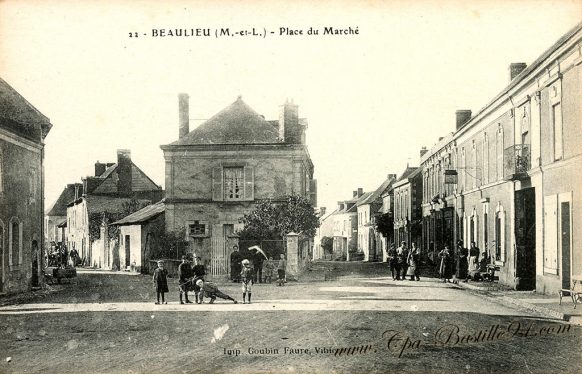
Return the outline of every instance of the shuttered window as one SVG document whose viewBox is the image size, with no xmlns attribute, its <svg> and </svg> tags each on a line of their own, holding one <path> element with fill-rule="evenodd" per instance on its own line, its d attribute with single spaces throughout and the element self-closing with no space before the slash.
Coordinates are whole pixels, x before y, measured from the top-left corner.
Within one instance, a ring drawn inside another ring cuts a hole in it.
<svg viewBox="0 0 582 374">
<path fill-rule="evenodd" d="M 544 273 L 554 274 L 558 274 L 558 220 L 557 197 L 556 195 L 544 196 L 544 247 L 543 251 L 544 261 Z"/>
<path fill-rule="evenodd" d="M 254 168 L 249 166 L 225 166 L 223 167 L 214 167 L 212 173 L 212 197 L 213 201 L 250 201 L 254 200 Z"/>
</svg>

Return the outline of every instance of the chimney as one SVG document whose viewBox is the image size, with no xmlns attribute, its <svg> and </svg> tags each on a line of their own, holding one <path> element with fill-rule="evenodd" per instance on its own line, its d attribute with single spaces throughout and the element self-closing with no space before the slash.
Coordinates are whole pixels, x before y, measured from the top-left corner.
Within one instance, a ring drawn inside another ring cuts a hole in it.
<svg viewBox="0 0 582 374">
<path fill-rule="evenodd" d="M 387 177 L 389 179 L 396 179 L 397 175 L 396 177 L 396 174 L 388 174 Z"/>
<path fill-rule="evenodd" d="M 356 197 L 358 195 L 358 191 L 353 191 L 353 197 Z"/>
<path fill-rule="evenodd" d="M 509 67 L 510 73 L 510 82 L 518 75 L 527 67 L 527 64 L 525 63 L 511 63 Z"/>
<path fill-rule="evenodd" d="M 320 216 L 324 216 L 326 212 L 326 207 L 320 207 Z"/>
<path fill-rule="evenodd" d="M 130 194 L 132 191 L 132 172 L 131 151 L 126 149 L 117 149 L 117 172 L 118 176 L 117 187 L 117 192 L 121 194 Z"/>
<path fill-rule="evenodd" d="M 471 118 L 471 114 L 472 114 L 471 110 L 457 110 L 456 113 L 456 130 L 458 130 L 464 126 Z"/>
<path fill-rule="evenodd" d="M 284 142 L 290 144 L 300 144 L 302 140 L 302 133 L 299 123 L 298 110 L 298 106 L 293 103 L 293 101 L 289 102 L 288 100 L 280 107 L 279 124 L 279 138 Z"/>
<path fill-rule="evenodd" d="M 423 146 L 420 151 L 420 155 L 421 159 L 428 151 L 427 148 Z"/>
<path fill-rule="evenodd" d="M 103 174 L 105 171 L 107 167 L 105 163 L 100 163 L 98 160 L 95 164 L 95 175 L 93 176 L 97 177 Z"/>
<path fill-rule="evenodd" d="M 363 193 L 363 188 L 358 188 L 357 192 L 357 196 L 360 197 L 362 196 L 364 192 Z"/>
<path fill-rule="evenodd" d="M 189 95 L 185 93 L 181 93 L 178 95 L 179 99 L 179 138 L 183 137 L 189 133 Z"/>
</svg>

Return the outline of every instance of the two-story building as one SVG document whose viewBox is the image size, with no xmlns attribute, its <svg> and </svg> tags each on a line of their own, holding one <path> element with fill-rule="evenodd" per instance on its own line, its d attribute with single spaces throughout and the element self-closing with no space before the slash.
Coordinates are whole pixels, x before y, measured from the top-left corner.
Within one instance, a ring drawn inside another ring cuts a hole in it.
<svg viewBox="0 0 582 374">
<path fill-rule="evenodd" d="M 75 200 L 82 195 L 82 191 L 83 185 L 80 183 L 75 183 L 71 184 L 67 184 L 57 199 L 47 211 L 45 215 L 45 248 L 50 248 L 59 245 L 66 244 L 66 237 L 63 230 L 58 226 L 66 222 L 67 216 L 67 205 Z"/>
<path fill-rule="evenodd" d="M 23 292 L 42 284 L 43 279 L 44 239 L 43 225 L 44 203 L 43 195 L 44 181 L 44 140 L 52 126 L 50 120 L 33 106 L 5 81 L 0 78 L 0 293 L 12 293 Z"/>
<path fill-rule="evenodd" d="M 457 130 L 430 150 L 422 159 L 425 183 L 423 207 L 425 242 L 444 244 L 463 240 L 465 246 L 472 242 L 485 251 L 499 270 L 499 282 L 518 289 L 533 289 L 546 293 L 570 287 L 571 277 L 582 273 L 581 235 L 571 228 L 581 226 L 582 213 L 576 206 L 581 200 L 582 135 L 580 127 L 582 120 L 582 49 L 582 23 L 566 34 L 531 64 L 517 63 L 510 65 L 510 82 L 499 94 L 473 116 L 469 110 L 457 111 Z"/>
<path fill-rule="evenodd" d="M 233 103 L 189 132 L 189 100 L 187 94 L 179 94 L 179 139 L 171 144 L 160 146 L 164 153 L 166 182 L 165 219 L 167 230 L 173 231 L 184 228 L 190 244 L 190 251 L 206 259 L 211 275 L 220 276 L 228 274 L 230 254 L 233 244 L 237 242 L 236 231 L 243 228 L 240 220 L 243 215 L 252 211 L 257 201 L 269 199 L 276 202 L 284 196 L 297 194 L 309 198 L 316 207 L 316 182 L 313 178 L 314 167 L 308 152 L 305 133 L 308 121 L 299 117 L 298 106 L 290 101 L 281 106 L 278 120 L 268 121 L 249 106 L 240 97 Z"/>
<path fill-rule="evenodd" d="M 77 194 L 76 199 L 67 205 L 67 221 L 66 225 L 67 245 L 68 251 L 75 249 L 88 266 L 110 269 L 124 269 L 130 266 L 133 260 L 125 256 L 125 261 L 121 263 L 119 253 L 119 245 L 123 245 L 115 235 L 109 235 L 108 225 L 145 206 L 162 200 L 164 192 L 160 186 L 155 183 L 136 165 L 131 161 L 131 152 L 125 149 L 117 150 L 117 163 L 104 163 L 96 162 L 95 167 L 95 175 L 83 178 L 82 196 Z"/>
<path fill-rule="evenodd" d="M 338 207 L 334 218 L 333 241 L 333 259 L 343 259 L 349 261 L 353 258 L 353 254 L 357 252 L 358 232 L 358 220 L 356 203 L 361 198 L 364 193 L 362 188 L 359 188 L 355 191 L 353 191 L 353 196 L 351 199 L 343 201 L 338 201 Z"/>
<path fill-rule="evenodd" d="M 417 247 L 420 245 L 422 233 L 421 226 L 421 221 L 422 213 L 421 209 L 422 191 L 422 179 L 421 168 L 407 166 L 401 176 L 392 186 L 394 202 L 394 243 L 397 248 L 403 240 L 409 247 L 414 242 Z"/>
<path fill-rule="evenodd" d="M 333 241 L 333 234 L 335 222 L 334 221 L 334 216 L 337 210 L 331 212 L 327 212 L 325 207 L 320 208 L 319 219 L 320 225 L 316 231 L 316 235 L 314 239 L 313 260 L 324 259 L 331 259 L 332 253 L 328 252 L 326 253 L 323 243 L 324 238 L 329 238 L 331 244 Z M 333 246 L 331 247 L 332 251 L 333 251 Z"/>
</svg>

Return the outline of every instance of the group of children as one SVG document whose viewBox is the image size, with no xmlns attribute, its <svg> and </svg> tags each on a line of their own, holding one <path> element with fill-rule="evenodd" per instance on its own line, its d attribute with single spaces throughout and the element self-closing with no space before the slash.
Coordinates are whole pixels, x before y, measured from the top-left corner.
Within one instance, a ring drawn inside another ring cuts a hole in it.
<svg viewBox="0 0 582 374">
<path fill-rule="evenodd" d="M 187 257 L 183 255 L 182 262 L 178 267 L 179 291 L 180 304 L 185 304 L 192 303 L 188 298 L 188 291 L 194 291 L 196 299 L 196 303 L 202 304 L 204 296 L 210 298 L 210 304 L 214 303 L 216 297 L 220 298 L 238 303 L 234 298 L 220 291 L 214 282 L 204 281 L 205 269 L 199 256 L 195 260 L 195 266 L 192 268 Z M 165 293 L 169 292 L 167 279 L 168 275 L 168 271 L 164 268 L 164 261 L 161 260 L 157 262 L 158 266 L 155 270 L 153 276 L 153 282 L 156 289 L 156 300 L 155 304 L 160 304 L 160 297 L 162 304 L 168 304 L 165 300 Z M 241 261 L 242 266 L 240 274 L 243 296 L 243 304 L 251 303 L 252 290 L 254 271 L 250 262 L 247 258 Z M 285 284 L 285 277 L 286 261 L 282 253 L 277 267 L 278 277 L 278 285 L 281 286 Z M 270 283 L 274 266 L 271 256 L 270 261 L 264 261 L 273 264 L 268 274 Z"/>
</svg>

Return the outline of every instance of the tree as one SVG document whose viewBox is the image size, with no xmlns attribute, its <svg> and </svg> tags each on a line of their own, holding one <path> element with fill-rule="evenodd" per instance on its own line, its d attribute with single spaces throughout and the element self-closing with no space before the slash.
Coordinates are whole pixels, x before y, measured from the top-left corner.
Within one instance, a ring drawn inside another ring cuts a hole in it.
<svg viewBox="0 0 582 374">
<path fill-rule="evenodd" d="M 258 203 L 252 211 L 241 218 L 240 222 L 244 224 L 244 228 L 237 233 L 241 240 L 251 240 L 255 239 L 268 240 L 282 240 L 288 233 L 293 232 L 310 237 L 315 236 L 315 231 L 319 227 L 320 223 L 313 207 L 309 201 L 303 197 L 298 195 L 283 196 L 281 201 L 266 200 Z"/>
<path fill-rule="evenodd" d="M 376 224 L 376 230 L 381 233 L 384 237 L 388 238 L 392 236 L 394 231 L 394 224 L 393 217 L 392 213 L 386 213 L 377 217 Z"/>
</svg>

